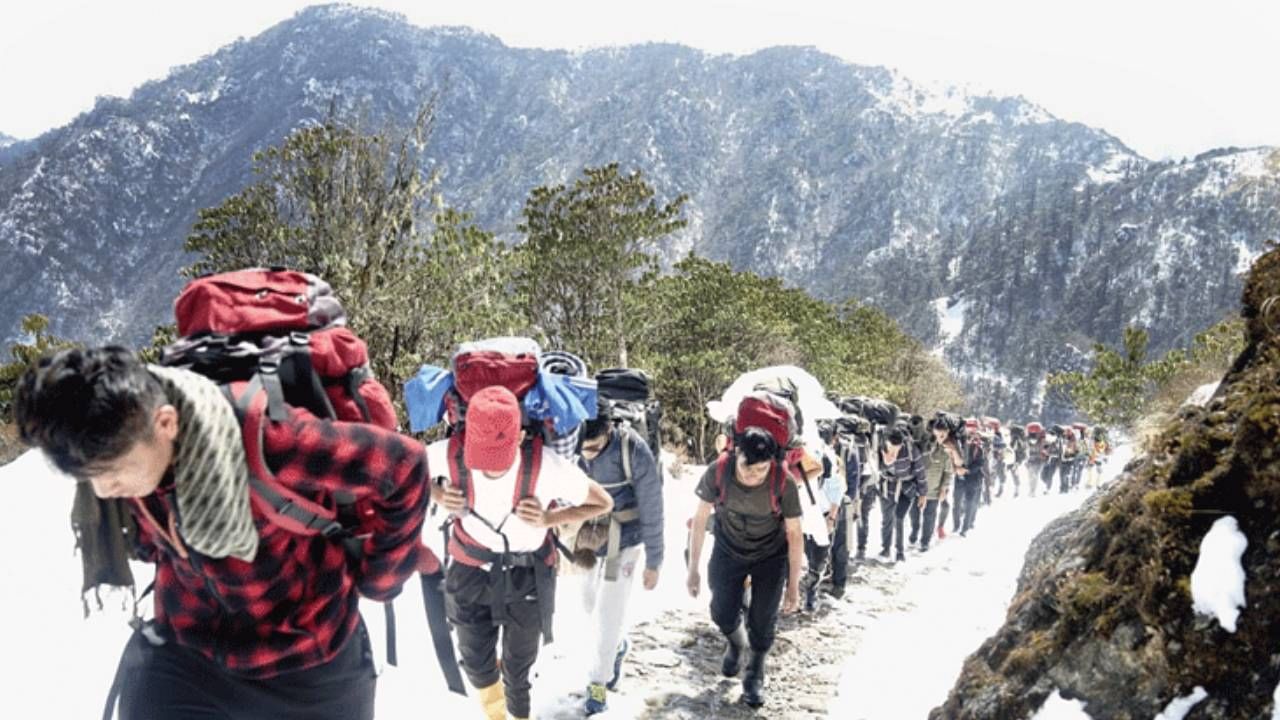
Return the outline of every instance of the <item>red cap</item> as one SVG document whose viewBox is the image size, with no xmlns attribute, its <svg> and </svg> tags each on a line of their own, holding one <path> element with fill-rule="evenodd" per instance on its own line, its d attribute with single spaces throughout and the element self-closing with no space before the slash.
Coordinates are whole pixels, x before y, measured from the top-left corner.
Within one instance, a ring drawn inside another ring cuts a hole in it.
<svg viewBox="0 0 1280 720">
<path fill-rule="evenodd" d="M 468 404 L 465 420 L 464 441 L 464 462 L 469 469 L 494 473 L 502 473 L 510 470 L 515 463 L 520 441 L 521 425 L 521 410 L 516 396 L 503 386 L 489 386 L 475 393 Z"/>
</svg>

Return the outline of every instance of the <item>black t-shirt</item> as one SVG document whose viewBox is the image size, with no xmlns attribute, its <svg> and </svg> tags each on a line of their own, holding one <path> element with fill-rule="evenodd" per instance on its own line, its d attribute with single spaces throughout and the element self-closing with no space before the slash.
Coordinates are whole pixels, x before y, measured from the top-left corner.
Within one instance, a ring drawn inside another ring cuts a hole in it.
<svg viewBox="0 0 1280 720">
<path fill-rule="evenodd" d="M 725 488 L 724 504 L 716 507 L 715 536 L 717 545 L 740 559 L 751 561 L 773 557 L 786 552 L 785 518 L 800 518 L 801 510 L 797 486 L 789 478 L 785 480 L 780 506 L 782 517 L 773 514 L 771 478 L 757 487 L 748 487 L 739 483 L 735 472 L 731 472 Z M 697 497 L 716 505 L 719 501 L 720 494 L 716 484 L 716 464 L 711 464 L 696 487 Z"/>
</svg>

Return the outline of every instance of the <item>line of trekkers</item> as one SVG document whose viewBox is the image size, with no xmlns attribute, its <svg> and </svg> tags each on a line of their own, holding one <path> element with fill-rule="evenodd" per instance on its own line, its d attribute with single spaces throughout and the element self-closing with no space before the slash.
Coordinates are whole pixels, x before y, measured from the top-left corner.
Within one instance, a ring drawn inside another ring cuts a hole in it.
<svg viewBox="0 0 1280 720">
<path fill-rule="evenodd" d="M 952 532 L 965 537 L 973 529 L 979 507 L 1005 495 L 1019 496 L 1024 484 L 1033 497 L 1042 482 L 1047 493 L 1058 475 L 1061 492 L 1098 483 L 1101 465 L 1109 449 L 1104 430 L 1080 425 L 1043 427 L 1039 422 L 1005 427 L 995 418 L 965 419 L 941 410 L 930 418 L 902 413 L 894 404 L 875 398 L 826 396 L 827 404 L 804 401 L 798 388 L 812 377 L 795 368 L 781 367 L 773 379 L 758 383 L 738 401 L 736 412 L 726 420 L 718 442 L 722 453 L 706 472 L 696 490 L 700 503 L 691 521 L 688 557 L 688 591 L 696 597 L 702 585 L 700 562 L 706 531 L 712 528 L 715 542 L 707 567 L 712 619 L 727 639 L 722 671 L 728 677 L 743 672 L 743 701 L 752 706 L 763 705 L 764 662 L 774 640 L 778 611 L 816 610 L 819 588 L 829 580 L 831 596 L 842 598 L 849 575 L 851 547 L 856 561 L 865 561 L 872 515 L 879 504 L 880 558 L 882 562 L 905 562 L 907 542 L 925 552 L 936 539 L 945 539 L 948 513 L 952 515 Z M 806 442 L 805 413 L 812 414 L 819 442 Z"/>
<path fill-rule="evenodd" d="M 450 690 L 465 694 L 464 673 L 489 719 L 530 717 L 530 672 L 542 644 L 552 639 L 558 569 L 571 561 L 587 571 L 582 605 L 591 619 L 595 651 L 584 674 L 586 714 L 601 713 L 623 673 L 629 600 L 638 575 L 645 590 L 655 589 L 664 559 L 664 512 L 658 405 L 644 373 L 621 368 L 590 374 L 583 360 L 523 338 L 500 338 L 459 345 L 447 368 L 424 367 L 403 386 L 411 430 L 440 437 L 426 445 L 400 433 L 389 394 L 369 370 L 369 350 L 347 325 L 343 308 L 326 283 L 312 275 L 282 270 L 248 270 L 192 280 L 174 303 L 179 337 L 152 366 L 121 347 L 63 350 L 41 359 L 19 382 L 14 409 L 21 437 L 78 482 L 73 524 L 84 563 L 86 593 L 102 585 L 132 586 L 129 558 L 156 564 L 153 618 L 137 616 L 103 715 L 127 718 L 251 717 L 372 719 L 375 683 L 372 649 L 357 607 L 361 597 L 387 602 L 388 662 L 395 662 L 393 597 L 417 573 L 437 657 Z M 1001 428 L 940 413 L 928 421 L 867 398 L 837 398 L 805 424 L 796 385 L 783 375 L 735 399 L 716 458 L 700 480 L 687 557 L 689 592 L 700 593 L 705 528 L 715 528 L 707 571 L 712 619 L 729 640 L 721 671 L 743 677 L 743 701 L 760 706 L 778 611 L 815 607 L 818 586 L 828 576 L 838 597 L 848 577 L 850 547 L 863 559 L 873 506 L 881 506 L 881 557 L 904 559 L 905 521 L 924 550 L 954 508 L 953 529 L 971 531 L 979 504 L 1041 478 L 1048 488 L 1057 473 L 1064 493 L 1100 462 L 1106 440 L 1067 428 Z"/>
</svg>

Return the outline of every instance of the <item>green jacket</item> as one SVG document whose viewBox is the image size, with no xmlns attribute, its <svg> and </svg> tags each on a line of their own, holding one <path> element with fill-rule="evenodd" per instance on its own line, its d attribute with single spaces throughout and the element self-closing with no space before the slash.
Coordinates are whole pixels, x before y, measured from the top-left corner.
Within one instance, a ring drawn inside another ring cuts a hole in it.
<svg viewBox="0 0 1280 720">
<path fill-rule="evenodd" d="M 933 443 L 925 456 L 926 464 L 926 471 L 927 499 L 935 500 L 939 498 L 943 489 L 950 487 L 953 481 L 954 473 L 953 460 L 941 444 Z"/>
</svg>

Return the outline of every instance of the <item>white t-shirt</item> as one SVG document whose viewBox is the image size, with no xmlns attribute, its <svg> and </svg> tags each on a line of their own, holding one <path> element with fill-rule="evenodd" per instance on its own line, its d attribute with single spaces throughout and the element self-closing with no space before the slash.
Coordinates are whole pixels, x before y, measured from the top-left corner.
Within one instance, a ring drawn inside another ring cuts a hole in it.
<svg viewBox="0 0 1280 720">
<path fill-rule="evenodd" d="M 519 479 L 520 461 L 501 478 L 491 479 L 480 472 L 471 471 L 471 481 L 474 492 L 474 511 L 500 530 L 506 536 L 511 552 L 531 552 L 541 548 L 546 538 L 547 529 L 534 527 L 518 517 L 514 511 L 514 492 Z M 545 509 L 553 499 L 561 504 L 579 505 L 587 500 L 590 479 L 580 468 L 544 446 L 541 458 L 541 469 L 534 485 L 534 495 Z M 463 531 L 493 551 L 502 551 L 504 547 L 502 537 L 474 515 L 464 514 L 461 520 Z M 428 465 L 431 478 L 450 477 L 449 440 L 441 440 L 427 446 Z M 438 523 L 428 522 L 423 532 L 439 537 Z M 437 544 L 434 537 L 427 536 L 429 546 Z"/>
</svg>

